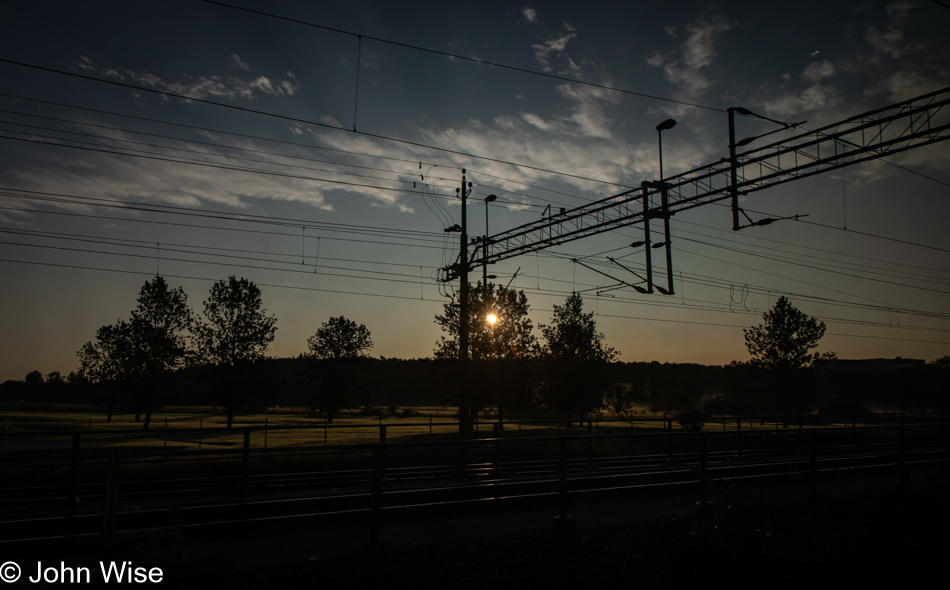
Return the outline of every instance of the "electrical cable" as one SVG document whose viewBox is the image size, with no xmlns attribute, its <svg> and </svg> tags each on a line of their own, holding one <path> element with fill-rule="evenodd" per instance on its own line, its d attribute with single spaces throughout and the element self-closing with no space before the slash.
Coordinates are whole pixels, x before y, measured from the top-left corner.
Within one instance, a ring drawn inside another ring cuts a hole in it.
<svg viewBox="0 0 950 590">
<path fill-rule="evenodd" d="M 295 122 L 379 139 L 481 160 L 504 164 L 551 174 L 631 189 L 636 188 L 621 184 L 543 168 L 441 147 L 433 146 L 413 141 L 360 131 L 351 130 L 320 122 L 214 101 L 117 81 L 104 79 L 78 73 L 1 58 L 0 63 L 4 63 L 97 82 L 194 102 Z"/>
<path fill-rule="evenodd" d="M 724 109 L 717 108 L 617 88 L 599 84 L 578 80 L 552 74 L 456 54 L 366 35 L 283 16 L 233 5 L 213 0 L 200 0 L 208 3 L 254 14 L 338 33 L 367 39 L 382 43 L 444 56 L 456 59 L 473 62 L 483 65 L 500 68 L 576 84 L 583 85 L 630 95 L 662 101 L 690 107 L 725 113 Z"/>
</svg>

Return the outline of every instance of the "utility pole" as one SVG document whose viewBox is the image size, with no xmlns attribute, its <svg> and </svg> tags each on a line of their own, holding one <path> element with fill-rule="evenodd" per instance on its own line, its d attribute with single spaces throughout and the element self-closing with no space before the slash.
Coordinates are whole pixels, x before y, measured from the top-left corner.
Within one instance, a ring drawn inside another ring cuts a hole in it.
<svg viewBox="0 0 950 590">
<path fill-rule="evenodd" d="M 670 218 L 671 216 L 669 207 L 668 188 L 666 184 L 662 179 L 662 170 L 661 173 L 660 187 L 661 193 L 661 207 L 663 211 L 666 258 L 666 265 L 668 282 L 667 295 L 674 295 L 674 290 L 672 268 L 671 239 L 670 232 Z"/>
<path fill-rule="evenodd" d="M 735 107 L 731 107 L 726 110 L 728 115 L 729 147 L 730 183 L 730 190 L 733 222 L 733 231 L 740 230 L 737 182 L 738 181 L 736 152 L 735 127 Z"/>
<path fill-rule="evenodd" d="M 468 435 L 471 429 L 470 410 L 470 384 L 468 376 L 469 364 L 469 281 L 468 276 L 469 270 L 468 249 L 467 216 L 466 208 L 469 189 L 466 183 L 465 169 L 463 169 L 461 187 L 459 194 L 461 199 L 461 227 L 459 267 L 460 286 L 459 293 L 460 297 L 459 316 L 459 359 L 462 378 L 460 394 L 459 411 L 460 434 L 464 437 Z"/>
<path fill-rule="evenodd" d="M 652 260 L 652 248 L 650 230 L 650 206 L 648 194 L 648 182 L 644 180 L 641 184 L 641 190 L 643 210 L 642 216 L 644 229 L 644 243 L 646 264 L 647 280 L 647 293 L 653 293 Z"/>
</svg>

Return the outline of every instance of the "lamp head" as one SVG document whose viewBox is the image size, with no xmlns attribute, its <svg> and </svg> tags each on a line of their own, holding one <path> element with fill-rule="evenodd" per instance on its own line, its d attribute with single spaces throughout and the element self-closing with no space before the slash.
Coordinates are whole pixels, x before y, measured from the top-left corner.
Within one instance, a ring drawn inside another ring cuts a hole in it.
<svg viewBox="0 0 950 590">
<path fill-rule="evenodd" d="M 656 130 L 659 132 L 673 128 L 677 123 L 674 119 L 667 119 L 656 126 Z"/>
</svg>

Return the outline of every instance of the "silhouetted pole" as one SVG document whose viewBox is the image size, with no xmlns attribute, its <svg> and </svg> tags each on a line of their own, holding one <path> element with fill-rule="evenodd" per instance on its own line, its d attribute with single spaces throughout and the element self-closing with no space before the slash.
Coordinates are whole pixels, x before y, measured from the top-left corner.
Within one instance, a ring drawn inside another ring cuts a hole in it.
<svg viewBox="0 0 950 590">
<path fill-rule="evenodd" d="M 733 231 L 737 231 L 740 229 L 739 224 L 738 190 L 737 185 L 737 168 L 735 130 L 735 118 L 734 120 L 735 107 L 727 108 L 728 120 L 729 138 L 730 188 L 732 213 L 733 221 Z"/>
<path fill-rule="evenodd" d="M 661 205 L 663 213 L 667 272 L 668 282 L 668 295 L 674 294 L 672 271 L 672 262 L 670 228 L 670 218 L 667 186 L 664 181 L 662 153 L 662 132 L 673 128 L 676 124 L 675 119 L 668 119 L 655 126 L 658 133 L 659 164 L 661 201 Z"/>
<path fill-rule="evenodd" d="M 488 278 L 487 269 L 489 251 L 488 248 L 489 244 L 488 239 L 489 232 L 488 227 L 489 218 L 488 213 L 488 203 L 496 201 L 497 196 L 493 194 L 488 196 L 484 199 L 485 205 L 485 235 L 482 243 L 483 255 L 483 287 L 487 289 L 487 282 Z"/>
<path fill-rule="evenodd" d="M 69 496 L 71 501 L 78 501 L 78 484 L 79 462 L 79 455 L 81 447 L 81 432 L 74 432 L 73 437 L 72 454 L 70 474 L 70 492 Z"/>
<path fill-rule="evenodd" d="M 645 253 L 645 261 L 647 276 L 647 293 L 653 293 L 652 266 L 650 226 L 649 215 L 650 217 L 650 208 L 648 194 L 648 182 L 644 180 L 641 184 L 641 190 L 643 209 L 644 243 Z"/>
<path fill-rule="evenodd" d="M 554 520 L 555 529 L 564 532 L 573 532 L 576 528 L 576 523 L 572 517 L 567 514 L 568 494 L 567 463 L 567 441 L 566 437 L 562 436 L 559 442 L 559 480 L 558 503 L 558 514 Z"/>
<path fill-rule="evenodd" d="M 459 408 L 459 422 L 460 434 L 467 436 L 471 430 L 470 401 L 470 392 L 468 375 L 469 345 L 469 290 L 468 275 L 469 271 L 467 221 L 466 206 L 469 192 L 466 183 L 465 169 L 463 169 L 460 193 L 461 203 L 461 227 L 459 269 L 460 280 L 459 335 L 459 358 L 462 377 Z"/>
</svg>

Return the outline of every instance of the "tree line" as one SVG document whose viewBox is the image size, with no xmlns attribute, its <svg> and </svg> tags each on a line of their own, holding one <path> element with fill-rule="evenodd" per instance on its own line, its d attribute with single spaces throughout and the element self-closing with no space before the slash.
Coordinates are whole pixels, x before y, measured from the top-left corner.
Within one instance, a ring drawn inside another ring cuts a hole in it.
<svg viewBox="0 0 950 590">
<path fill-rule="evenodd" d="M 265 359 L 266 348 L 274 339 L 278 321 L 263 308 L 260 290 L 249 280 L 232 276 L 213 285 L 200 315 L 192 313 L 182 288 L 173 289 L 158 275 L 144 284 L 130 317 L 102 327 L 78 352 L 80 368 L 64 379 L 59 373 L 29 373 L 23 382 L 4 382 L 0 399 L 69 399 L 102 406 L 110 417 L 118 409 L 134 412 L 148 429 L 153 411 L 164 405 L 211 405 L 224 409 L 229 427 L 238 411 L 259 411 L 278 404 L 302 406 L 321 413 L 328 420 L 368 399 L 380 400 L 382 390 L 401 397 L 455 405 L 467 387 L 472 419 L 489 410 L 502 422 L 509 412 L 547 412 L 569 421 L 603 411 L 619 416 L 629 415 L 634 404 L 659 412 L 702 410 L 713 413 L 807 413 L 815 409 L 848 411 L 865 410 L 871 398 L 891 399 L 881 388 L 900 390 L 899 404 L 942 409 L 946 404 L 950 357 L 937 360 L 921 372 L 868 379 L 828 372 L 836 356 L 832 352 L 812 353 L 825 331 L 824 324 L 794 308 L 785 296 L 763 315 L 763 323 L 743 331 L 751 360 L 722 367 L 617 362 L 618 352 L 606 344 L 591 312 L 584 313 L 582 297 L 575 292 L 554 308 L 550 323 L 540 324 L 540 340 L 535 333 L 525 292 L 490 284 L 476 284 L 470 291 L 469 311 L 470 361 L 463 374 L 458 360 L 459 302 L 446 303 L 435 321 L 443 331 L 430 361 L 420 361 L 410 369 L 367 358 L 373 346 L 370 329 L 343 316 L 329 318 L 307 341 L 307 352 L 294 359 Z M 415 395 L 412 390 L 434 392 L 437 398 Z M 408 382 L 395 384 L 391 374 Z"/>
</svg>

